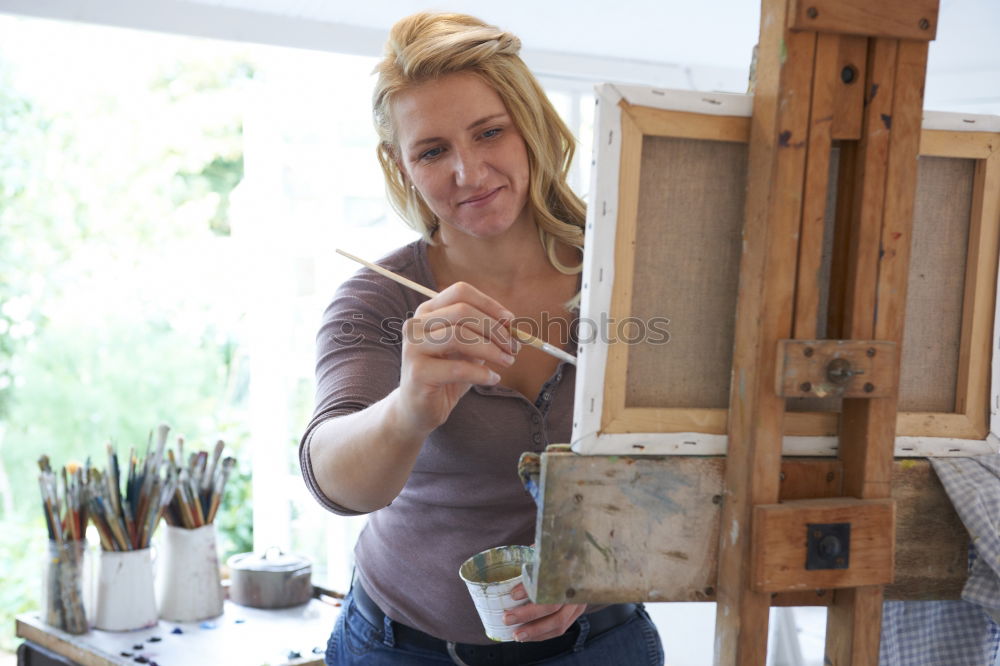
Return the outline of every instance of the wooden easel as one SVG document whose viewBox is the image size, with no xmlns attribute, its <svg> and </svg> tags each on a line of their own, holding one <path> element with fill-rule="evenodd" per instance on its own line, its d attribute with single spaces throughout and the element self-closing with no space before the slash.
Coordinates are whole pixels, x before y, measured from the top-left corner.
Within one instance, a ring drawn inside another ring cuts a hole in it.
<svg viewBox="0 0 1000 666">
<path fill-rule="evenodd" d="M 764 664 L 770 605 L 829 605 L 826 658 L 833 665 L 877 663 L 883 590 L 903 568 L 903 584 L 889 587 L 893 599 L 913 599 L 914 580 L 930 598 L 956 598 L 963 579 L 968 538 L 927 463 L 893 463 L 899 373 L 898 347 L 902 338 L 927 47 L 937 28 L 937 0 L 869 2 L 862 0 L 763 0 L 756 87 L 749 133 L 749 165 L 725 458 L 643 455 L 643 439 L 628 439 L 630 451 L 620 455 L 576 455 L 551 449 L 541 456 L 537 568 L 527 578 L 531 597 L 540 603 L 581 602 L 717 600 L 716 664 Z M 635 226 L 638 169 L 644 136 L 668 133 L 662 123 L 690 123 L 692 137 L 737 141 L 743 132 L 737 118 L 705 124 L 683 113 L 653 116 L 622 101 L 621 131 L 601 138 L 621 156 L 619 200 L 595 209 L 595 223 L 612 214 L 627 223 L 614 246 L 627 264 Z M 782 460 L 787 399 L 831 394 L 844 397 L 839 426 L 839 460 Z M 826 339 L 818 340 L 819 278 L 833 141 L 839 141 L 837 214 Z M 609 433 L 652 432 L 679 411 L 636 410 L 627 424 L 621 415 L 623 389 L 617 384 L 604 395 L 604 407 L 585 401 Z M 718 413 L 687 409 L 671 440 L 658 440 L 660 449 L 714 442 L 683 431 L 716 433 Z M 628 266 L 615 276 L 616 303 L 629 302 Z M 935 567 L 912 556 L 914 542 L 934 548 Z M 607 350 L 608 365 L 620 371 L 625 350 L 620 346 Z M 728 100 L 702 99 L 691 103 L 730 104 Z M 806 562 L 812 551 L 821 553 L 820 562 Z M 595 269 L 590 280 L 601 281 L 603 269 Z"/>
<path fill-rule="evenodd" d="M 912 217 L 928 42 L 936 33 L 937 1 L 868 3 L 855 0 L 764 0 L 750 144 L 749 187 L 740 280 L 722 525 L 751 538 L 733 539 L 725 528 L 720 538 L 716 661 L 720 664 L 764 664 L 770 594 L 797 586 L 838 588 L 829 610 L 826 655 L 829 664 L 876 664 L 878 656 L 883 585 L 893 580 L 894 508 L 890 495 L 899 365 L 895 348 L 902 340 Z M 844 469 L 843 499 L 778 502 L 785 393 L 776 391 L 776 376 L 804 385 L 822 383 L 830 363 L 812 363 L 810 356 L 833 356 L 838 348 L 848 374 L 871 358 L 880 378 L 845 394 L 840 427 L 840 456 Z M 833 279 L 841 317 L 834 324 L 841 340 L 814 340 L 818 292 L 815 276 L 818 271 L 832 140 L 843 141 L 838 209 L 847 217 L 840 226 L 841 270 Z M 862 531 L 872 540 L 871 567 L 837 580 L 829 568 L 795 573 L 794 580 L 782 579 L 779 572 L 787 555 L 797 560 L 810 525 L 850 523 L 853 559 Z M 841 85 L 858 76 L 864 86 Z"/>
</svg>

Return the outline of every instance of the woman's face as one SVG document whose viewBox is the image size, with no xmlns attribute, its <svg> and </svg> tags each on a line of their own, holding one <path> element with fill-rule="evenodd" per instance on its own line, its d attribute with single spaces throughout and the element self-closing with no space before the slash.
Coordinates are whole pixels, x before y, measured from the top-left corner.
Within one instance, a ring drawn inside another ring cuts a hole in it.
<svg viewBox="0 0 1000 666">
<path fill-rule="evenodd" d="M 525 143 L 496 91 L 472 73 L 452 73 L 397 94 L 391 110 L 399 147 L 398 165 L 442 224 L 442 233 L 448 227 L 481 239 L 502 235 L 516 223 L 526 223 L 531 219 L 527 205 L 529 168 Z"/>
</svg>

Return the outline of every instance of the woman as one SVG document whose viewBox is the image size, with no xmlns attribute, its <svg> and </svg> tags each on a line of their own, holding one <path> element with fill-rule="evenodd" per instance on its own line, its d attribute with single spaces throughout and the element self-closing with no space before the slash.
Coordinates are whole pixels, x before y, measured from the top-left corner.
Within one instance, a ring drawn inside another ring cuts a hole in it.
<svg viewBox="0 0 1000 666">
<path fill-rule="evenodd" d="M 573 138 L 520 58 L 518 38 L 467 15 L 417 14 L 395 24 L 380 67 L 372 106 L 380 139 L 378 154 L 393 205 L 424 237 L 382 259 L 379 264 L 441 293 L 430 300 L 367 269 L 340 287 L 318 334 L 317 407 L 299 450 L 306 483 L 322 505 L 338 514 L 372 513 L 357 545 L 355 580 L 328 645 L 327 664 L 537 663 L 558 664 L 662 663 L 659 637 L 641 606 L 525 605 L 508 612 L 505 622 L 518 625 L 514 643 L 490 644 L 457 568 L 466 558 L 489 547 L 532 543 L 536 508 L 515 474 L 519 453 L 569 439 L 575 368 L 514 340 L 509 329 L 516 322 L 554 345 L 574 350 L 567 334 L 578 289 L 585 208 L 564 181 L 573 154 Z"/>
</svg>

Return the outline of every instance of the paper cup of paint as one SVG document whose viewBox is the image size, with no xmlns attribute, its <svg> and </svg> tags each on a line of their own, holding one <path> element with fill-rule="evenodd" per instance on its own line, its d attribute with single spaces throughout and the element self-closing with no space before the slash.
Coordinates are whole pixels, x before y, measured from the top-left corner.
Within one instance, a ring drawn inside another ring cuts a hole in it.
<svg viewBox="0 0 1000 666">
<path fill-rule="evenodd" d="M 159 608 L 159 617 L 176 622 L 192 622 L 217 617 L 222 614 L 224 597 L 220 579 L 216 542 L 215 525 L 210 524 L 191 529 L 167 525 L 162 539 L 156 581 L 156 596 Z"/>
<path fill-rule="evenodd" d="M 95 627 L 106 631 L 127 631 L 154 626 L 158 619 L 154 593 L 153 563 L 150 548 L 116 552 L 101 551 L 100 556 L 96 602 Z"/>
<path fill-rule="evenodd" d="M 503 619 L 505 612 L 528 602 L 527 598 L 516 601 L 510 597 L 511 592 L 522 580 L 524 565 L 533 561 L 534 549 L 527 546 L 502 546 L 484 551 L 469 558 L 460 566 L 459 575 L 466 583 L 484 627 L 487 637 L 495 641 L 512 641 L 514 632 L 519 625 L 505 625 Z"/>
</svg>

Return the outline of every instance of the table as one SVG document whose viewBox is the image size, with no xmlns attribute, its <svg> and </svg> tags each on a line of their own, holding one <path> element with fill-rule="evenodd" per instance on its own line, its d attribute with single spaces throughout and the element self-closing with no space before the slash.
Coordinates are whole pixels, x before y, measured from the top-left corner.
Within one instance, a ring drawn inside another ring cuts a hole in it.
<svg viewBox="0 0 1000 666">
<path fill-rule="evenodd" d="M 223 615 L 207 622 L 181 623 L 160 621 L 155 627 L 127 632 L 111 632 L 94 630 L 82 635 L 72 635 L 44 623 L 38 613 L 27 613 L 16 617 L 16 635 L 85 666 L 133 666 L 138 663 L 155 663 L 161 666 L 187 666 L 193 664 L 210 664 L 224 666 L 322 666 L 326 642 L 340 611 L 335 600 L 323 601 L 313 598 L 306 604 L 288 609 L 266 610 L 239 606 L 226 599 Z"/>
</svg>

